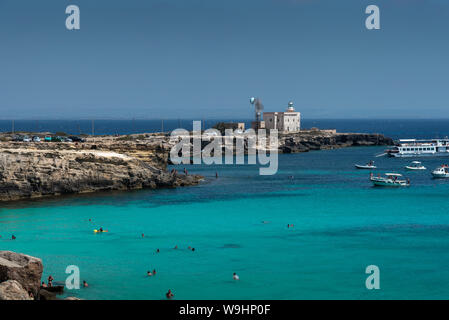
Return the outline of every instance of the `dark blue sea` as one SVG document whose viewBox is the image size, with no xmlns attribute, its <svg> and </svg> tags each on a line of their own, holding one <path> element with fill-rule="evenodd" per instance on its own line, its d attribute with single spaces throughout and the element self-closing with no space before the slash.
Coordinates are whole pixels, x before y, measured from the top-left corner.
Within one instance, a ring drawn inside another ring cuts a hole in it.
<svg viewBox="0 0 449 320">
<path fill-rule="evenodd" d="M 71 134 L 92 134 L 92 127 L 95 135 L 116 134 L 147 133 L 173 130 L 177 128 L 192 129 L 192 123 L 193 119 L 187 120 L 185 119 L 181 120 L 96 120 L 93 122 L 89 120 L 14 120 L 14 131 L 53 132 L 63 132 Z M 308 128 L 317 127 L 323 129 L 336 129 L 340 132 L 355 132 L 378 133 L 384 134 L 394 139 L 405 138 L 443 138 L 449 135 L 449 119 L 439 120 L 440 119 L 426 120 L 384 120 L 380 119 L 370 120 L 309 119 L 302 119 L 302 128 Z M 12 120 L 0 120 L 0 132 L 11 132 L 13 123 Z M 229 119 L 213 120 L 203 120 L 203 128 L 209 128 L 219 121 L 230 121 Z M 249 128 L 251 120 L 247 119 L 233 120 L 236 122 L 245 122 Z"/>
</svg>

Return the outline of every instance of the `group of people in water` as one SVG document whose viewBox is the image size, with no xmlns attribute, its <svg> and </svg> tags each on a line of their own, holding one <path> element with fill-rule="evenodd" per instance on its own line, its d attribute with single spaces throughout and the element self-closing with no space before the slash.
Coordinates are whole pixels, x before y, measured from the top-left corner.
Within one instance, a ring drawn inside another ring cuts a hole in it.
<svg viewBox="0 0 449 320">
<path fill-rule="evenodd" d="M 52 276 L 53 275 L 49 275 L 47 279 L 47 283 L 44 282 L 46 281 L 42 281 L 41 286 L 41 288 L 49 288 L 53 287 L 53 283 L 54 279 Z M 83 281 L 83 287 L 87 288 L 89 286 L 87 282 L 84 279 Z"/>
</svg>

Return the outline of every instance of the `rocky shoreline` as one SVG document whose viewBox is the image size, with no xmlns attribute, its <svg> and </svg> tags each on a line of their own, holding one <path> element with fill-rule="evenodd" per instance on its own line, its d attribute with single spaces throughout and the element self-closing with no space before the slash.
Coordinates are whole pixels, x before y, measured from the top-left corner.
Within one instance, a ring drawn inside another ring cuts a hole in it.
<svg viewBox="0 0 449 320">
<path fill-rule="evenodd" d="M 167 171 L 167 166 L 169 150 L 167 145 L 159 139 L 154 139 L 150 142 L 128 141 L 121 141 L 112 137 L 90 139 L 85 143 L 43 143 L 4 141 L 0 142 L 0 201 L 11 201 L 61 195 L 66 194 L 89 193 L 100 191 L 150 189 L 196 185 L 201 181 L 202 177 L 197 175 L 188 175 Z"/>
<path fill-rule="evenodd" d="M 73 142 L 69 143 L 59 142 L 21 142 L 13 141 L 13 134 L 0 134 L 0 201 L 12 201 L 70 194 L 92 193 L 100 191 L 150 189 L 197 185 L 203 177 L 196 175 L 190 175 L 167 170 L 170 150 L 174 144 L 166 134 L 139 134 L 123 136 L 102 136 L 88 137 L 85 142 Z M 292 153 L 357 146 L 392 145 L 394 140 L 379 134 L 337 133 L 333 130 L 321 130 L 317 129 L 288 134 L 279 134 L 278 152 L 283 153 Z M 209 142 L 203 141 L 203 146 Z"/>
<path fill-rule="evenodd" d="M 279 151 L 283 153 L 293 153 L 306 152 L 314 150 L 322 150 L 343 148 L 347 147 L 370 146 L 389 146 L 394 144 L 393 139 L 377 133 L 370 134 L 366 133 L 338 133 L 334 130 L 309 130 L 296 133 L 280 135 L 279 140 Z"/>
<path fill-rule="evenodd" d="M 59 300 L 57 295 L 63 293 L 65 287 L 61 286 L 49 287 L 45 288 L 41 287 L 41 280 L 43 272 L 43 265 L 41 259 L 27 255 L 10 251 L 0 251 L 0 300 Z M 72 297 L 68 297 L 64 300 L 79 300 L 78 298 Z"/>
</svg>

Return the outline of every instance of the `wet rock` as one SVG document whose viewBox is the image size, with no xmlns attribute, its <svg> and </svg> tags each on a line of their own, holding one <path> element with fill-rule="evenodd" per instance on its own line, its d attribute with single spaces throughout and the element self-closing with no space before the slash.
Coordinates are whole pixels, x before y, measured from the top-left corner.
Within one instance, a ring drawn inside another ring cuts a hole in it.
<svg viewBox="0 0 449 320">
<path fill-rule="evenodd" d="M 40 289 L 39 294 L 39 300 L 47 301 L 52 300 L 59 300 L 56 295 L 56 293 L 48 291 L 45 289 Z"/>
</svg>

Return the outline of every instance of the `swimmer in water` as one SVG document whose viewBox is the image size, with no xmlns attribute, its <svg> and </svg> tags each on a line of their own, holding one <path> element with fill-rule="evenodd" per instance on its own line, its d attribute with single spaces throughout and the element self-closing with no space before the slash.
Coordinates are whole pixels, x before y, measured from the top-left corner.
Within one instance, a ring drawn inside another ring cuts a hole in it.
<svg viewBox="0 0 449 320">
<path fill-rule="evenodd" d="M 47 288 L 47 286 L 45 282 L 43 280 L 41 286 L 43 288 Z"/>
<path fill-rule="evenodd" d="M 15 240 L 17 238 L 13 235 L 12 234 L 11 240 Z"/>
<path fill-rule="evenodd" d="M 147 271 L 147 275 L 150 276 L 154 275 L 152 274 L 151 271 Z"/>
<path fill-rule="evenodd" d="M 175 245 L 174 249 L 178 249 L 178 247 L 179 246 Z"/>
<path fill-rule="evenodd" d="M 167 299 L 172 299 L 170 298 L 174 297 L 174 295 L 171 291 L 170 288 L 166 294 Z"/>
<path fill-rule="evenodd" d="M 83 281 L 83 287 L 88 287 L 89 286 L 87 282 L 84 280 Z"/>
<path fill-rule="evenodd" d="M 239 280 L 239 277 L 234 271 L 233 276 L 234 281 L 235 280 Z"/>
<path fill-rule="evenodd" d="M 158 249 L 157 248 L 156 253 L 159 253 L 161 251 Z"/>
<path fill-rule="evenodd" d="M 156 270 L 154 268 L 152 273 L 154 274 L 152 275 L 156 275 Z"/>
</svg>

